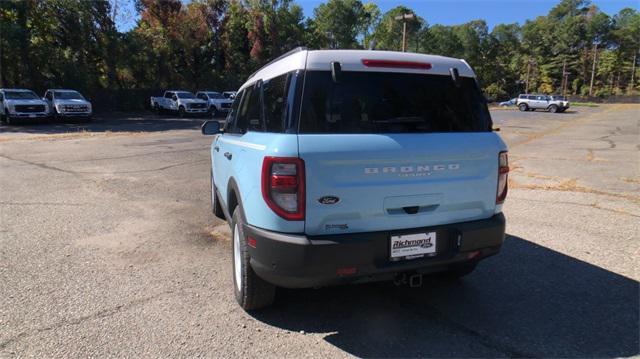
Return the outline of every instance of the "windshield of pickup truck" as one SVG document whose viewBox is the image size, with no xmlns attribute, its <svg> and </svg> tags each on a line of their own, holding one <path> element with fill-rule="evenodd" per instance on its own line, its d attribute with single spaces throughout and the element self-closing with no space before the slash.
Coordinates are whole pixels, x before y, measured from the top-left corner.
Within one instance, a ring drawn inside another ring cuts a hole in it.
<svg viewBox="0 0 640 359">
<path fill-rule="evenodd" d="M 492 122 L 485 100 L 474 78 L 461 77 L 457 87 L 450 76 L 401 73 L 363 72 L 351 72 L 343 71 L 339 83 L 333 83 L 331 73 L 327 71 L 310 71 L 306 74 L 299 133 L 419 133 L 442 132 L 468 132 L 491 131 Z"/>
<path fill-rule="evenodd" d="M 178 98 L 185 99 L 194 99 L 196 98 L 195 95 L 189 92 L 177 92 L 176 94 Z"/>
<path fill-rule="evenodd" d="M 225 97 L 220 94 L 221 93 L 213 92 L 206 93 L 210 99 L 225 99 Z"/>
<path fill-rule="evenodd" d="M 39 97 L 34 93 L 30 91 L 6 91 L 5 94 L 5 98 L 9 100 L 31 99 L 39 99 Z"/>
<path fill-rule="evenodd" d="M 84 100 L 84 97 L 79 93 L 75 91 L 55 91 L 54 94 L 56 99 L 63 100 L 72 100 L 70 99 Z"/>
</svg>

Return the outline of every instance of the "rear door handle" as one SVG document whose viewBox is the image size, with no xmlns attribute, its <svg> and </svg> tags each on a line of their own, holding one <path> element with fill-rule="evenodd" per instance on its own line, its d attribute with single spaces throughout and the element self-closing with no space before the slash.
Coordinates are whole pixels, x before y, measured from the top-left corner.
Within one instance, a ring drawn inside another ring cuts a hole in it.
<svg viewBox="0 0 640 359">
<path fill-rule="evenodd" d="M 232 154 L 228 152 L 225 152 L 224 155 L 228 160 L 231 160 L 232 158 Z"/>
</svg>

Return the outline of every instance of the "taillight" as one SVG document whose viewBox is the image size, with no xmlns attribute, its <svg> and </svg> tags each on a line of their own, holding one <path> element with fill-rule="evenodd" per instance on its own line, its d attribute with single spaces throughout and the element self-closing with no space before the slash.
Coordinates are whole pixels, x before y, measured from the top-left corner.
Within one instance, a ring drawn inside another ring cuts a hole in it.
<svg viewBox="0 0 640 359">
<path fill-rule="evenodd" d="M 285 157 L 265 157 L 262 169 L 262 192 L 263 198 L 268 206 L 278 215 L 287 220 L 304 220 L 305 216 L 305 186 L 304 161 L 299 158 Z"/>
<path fill-rule="evenodd" d="M 503 151 L 499 153 L 498 181 L 496 200 L 496 204 L 500 204 L 503 203 L 507 195 L 508 189 L 508 171 L 509 173 L 508 158 L 507 151 Z"/>
<path fill-rule="evenodd" d="M 418 62 L 408 61 L 386 60 L 374 59 L 362 59 L 362 64 L 367 67 L 372 67 L 395 68 L 402 68 L 417 69 L 428 70 L 432 68 L 431 63 Z"/>
</svg>

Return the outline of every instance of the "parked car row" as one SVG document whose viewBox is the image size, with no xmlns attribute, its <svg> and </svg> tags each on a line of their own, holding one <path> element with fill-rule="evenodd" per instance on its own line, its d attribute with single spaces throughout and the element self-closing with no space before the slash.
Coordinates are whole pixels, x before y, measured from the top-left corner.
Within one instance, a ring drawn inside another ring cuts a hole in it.
<svg viewBox="0 0 640 359">
<path fill-rule="evenodd" d="M 569 101 L 566 96 L 530 94 L 522 94 L 517 97 L 498 103 L 500 107 L 517 106 L 520 111 L 529 111 L 542 110 L 554 113 L 566 111 L 570 106 Z"/>
<path fill-rule="evenodd" d="M 166 112 L 177 113 L 181 118 L 189 114 L 196 115 L 211 115 L 214 117 L 218 117 L 226 115 L 230 109 L 236 92 L 228 91 L 221 93 L 213 91 L 199 91 L 194 95 L 192 92 L 180 90 L 167 90 L 162 97 L 150 97 L 150 103 L 151 107 L 156 113 Z"/>
<path fill-rule="evenodd" d="M 3 123 L 12 124 L 24 119 L 46 119 L 50 118 L 59 119 L 67 119 L 72 118 L 77 119 L 90 120 L 93 112 L 91 103 L 84 98 L 78 91 L 67 89 L 50 89 L 46 90 L 44 97 L 40 98 L 34 91 L 26 89 L 0 89 L 0 119 Z"/>
<path fill-rule="evenodd" d="M 520 94 L 516 104 L 520 111 L 534 111 L 538 109 L 544 110 L 553 113 L 563 112 L 570 107 L 569 101 L 563 96 L 553 96 L 534 94 Z"/>
<path fill-rule="evenodd" d="M 534 111 L 538 109 L 544 110 L 553 113 L 564 112 L 570 107 L 570 103 L 565 96 L 553 95 L 527 94 L 520 94 L 517 98 L 513 98 L 507 101 L 501 102 L 498 105 L 503 107 L 512 106 L 517 106 L 520 111 Z"/>
</svg>

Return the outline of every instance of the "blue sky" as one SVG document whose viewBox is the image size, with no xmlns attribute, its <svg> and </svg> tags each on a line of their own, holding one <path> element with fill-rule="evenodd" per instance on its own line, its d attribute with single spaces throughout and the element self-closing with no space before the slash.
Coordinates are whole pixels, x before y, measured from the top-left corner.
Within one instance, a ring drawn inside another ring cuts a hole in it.
<svg viewBox="0 0 640 359">
<path fill-rule="evenodd" d="M 403 5 L 412 9 L 431 25 L 436 24 L 452 25 L 464 23 L 476 19 L 485 19 L 490 28 L 501 23 L 523 23 L 528 19 L 547 14 L 550 9 L 557 4 L 560 0 L 406 0 L 402 1 L 382 0 L 372 1 L 377 4 L 383 13 L 396 6 Z M 640 0 L 596 0 L 591 2 L 609 15 L 613 15 L 623 8 L 628 7 L 639 9 Z M 324 1 L 320 0 L 294 0 L 304 8 L 305 16 L 312 17 L 314 8 Z M 118 23 L 119 31 L 127 31 L 135 25 L 135 21 L 130 21 Z"/>
<path fill-rule="evenodd" d="M 552 7 L 559 3 L 559 0 L 406 0 L 402 1 L 382 0 L 372 1 L 377 4 L 383 13 L 396 6 L 403 5 L 414 10 L 416 14 L 427 20 L 429 24 L 455 25 L 478 19 L 485 19 L 490 28 L 500 23 L 523 23 L 528 19 L 547 14 Z M 602 0 L 591 2 L 602 10 L 611 15 L 626 7 L 638 8 L 640 0 Z M 323 2 L 319 0 L 297 0 L 296 2 L 303 7 L 306 16 L 310 18 L 313 14 L 313 9 Z"/>
</svg>

